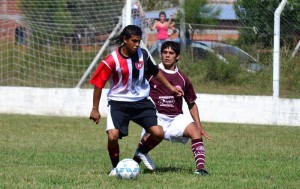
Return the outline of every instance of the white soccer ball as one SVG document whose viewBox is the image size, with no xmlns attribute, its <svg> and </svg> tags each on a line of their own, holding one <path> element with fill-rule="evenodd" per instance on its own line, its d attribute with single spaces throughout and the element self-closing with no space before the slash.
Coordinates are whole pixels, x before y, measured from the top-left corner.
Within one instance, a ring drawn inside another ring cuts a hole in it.
<svg viewBox="0 0 300 189">
<path fill-rule="evenodd" d="M 123 160 L 119 162 L 116 168 L 116 170 L 117 174 L 120 179 L 127 179 L 131 180 L 132 179 L 136 179 L 139 174 L 139 169 L 140 171 L 139 164 L 137 162 L 132 159 L 130 159 L 126 158 L 128 159 L 123 159 Z"/>
</svg>

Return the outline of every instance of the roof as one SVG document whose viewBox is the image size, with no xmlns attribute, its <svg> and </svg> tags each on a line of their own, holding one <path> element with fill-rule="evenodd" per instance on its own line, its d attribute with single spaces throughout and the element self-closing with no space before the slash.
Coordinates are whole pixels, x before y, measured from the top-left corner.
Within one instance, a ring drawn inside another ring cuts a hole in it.
<svg viewBox="0 0 300 189">
<path fill-rule="evenodd" d="M 216 9 L 220 8 L 220 14 L 217 18 L 220 20 L 237 20 L 237 16 L 236 16 L 234 8 L 234 4 L 227 4 L 223 3 L 225 4 L 209 4 L 206 6 L 212 6 Z M 166 17 L 169 18 L 171 14 L 174 17 L 176 17 L 176 15 L 179 9 L 178 7 L 171 7 L 173 8 L 168 8 L 161 10 L 156 10 L 145 12 L 145 17 L 148 18 L 154 19 L 158 19 L 159 13 L 161 11 L 165 11 L 166 13 Z"/>
<path fill-rule="evenodd" d="M 220 16 L 219 14 L 218 19 L 223 20 L 237 20 L 237 16 L 236 16 L 234 8 L 234 4 L 212 4 L 209 6 L 213 6 L 216 8 L 214 9 L 220 8 Z"/>
<path fill-rule="evenodd" d="M 174 7 L 172 8 L 168 8 L 160 10 L 156 10 L 145 12 L 145 16 L 146 18 L 157 19 L 159 18 L 159 12 L 164 11 L 165 11 L 167 19 L 168 18 L 170 18 L 170 15 L 173 15 L 173 17 L 177 17 L 174 15 L 176 15 L 179 9 L 178 7 Z"/>
</svg>

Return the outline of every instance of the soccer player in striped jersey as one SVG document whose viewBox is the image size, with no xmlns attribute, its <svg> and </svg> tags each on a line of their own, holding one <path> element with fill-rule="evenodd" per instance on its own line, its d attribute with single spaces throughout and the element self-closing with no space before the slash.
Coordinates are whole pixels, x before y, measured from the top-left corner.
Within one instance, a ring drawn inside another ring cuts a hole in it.
<svg viewBox="0 0 300 189">
<path fill-rule="evenodd" d="M 113 167 L 109 176 L 116 176 L 116 167 L 119 161 L 119 155 L 120 153 L 118 139 L 128 135 L 128 125 L 131 120 L 140 125 L 151 134 L 147 141 L 142 145 L 138 154 L 141 159 L 152 149 L 163 140 L 163 128 L 157 124 L 157 118 L 155 106 L 149 97 L 150 86 L 145 75 L 153 75 L 173 94 L 181 96 L 183 94 L 182 90 L 175 87 L 170 84 L 151 60 L 147 51 L 139 47 L 142 34 L 140 27 L 133 25 L 127 25 L 119 35 L 112 39 L 113 44 L 120 45 L 100 63 L 92 77 L 90 83 L 94 85 L 93 102 L 93 106 L 89 117 L 98 125 L 100 119 L 99 106 L 102 90 L 108 80 L 110 84 L 110 89 L 107 95 L 108 101 L 107 123 L 106 130 L 108 138 L 107 147 L 110 159 Z"/>
<path fill-rule="evenodd" d="M 180 44 L 173 41 L 167 41 L 162 44 L 161 53 L 162 62 L 158 66 L 164 75 L 171 84 L 183 90 L 185 96 L 179 97 L 166 90 L 166 88 L 160 84 L 156 78 L 152 76 L 149 78 L 150 88 L 150 95 L 156 106 L 158 113 L 158 124 L 163 126 L 164 132 L 164 140 L 186 144 L 189 139 L 191 139 L 191 149 L 194 155 L 196 166 L 194 174 L 203 175 L 207 175 L 208 173 L 205 169 L 205 150 L 202 136 L 208 139 L 212 139 L 204 130 L 201 123 L 198 108 L 195 102 L 197 97 L 194 91 L 192 84 L 186 75 L 180 71 L 176 65 L 180 54 Z M 145 155 L 143 159 L 135 155 L 133 159 L 139 163 L 142 161 L 147 164 L 151 164 L 150 170 L 154 170 L 155 168 L 154 164 L 148 153 Z M 141 140 L 137 150 L 144 145 L 152 134 L 150 134 L 143 132 Z M 183 100 L 184 99 L 188 106 L 190 115 L 184 115 L 182 110 Z"/>
</svg>

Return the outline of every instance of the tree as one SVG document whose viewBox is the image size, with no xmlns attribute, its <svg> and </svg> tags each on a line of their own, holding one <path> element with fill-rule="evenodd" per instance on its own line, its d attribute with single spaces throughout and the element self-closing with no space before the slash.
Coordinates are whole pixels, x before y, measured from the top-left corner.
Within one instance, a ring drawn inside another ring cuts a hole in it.
<svg viewBox="0 0 300 189">
<path fill-rule="evenodd" d="M 185 14 L 185 21 L 186 23 L 201 24 L 212 24 L 216 22 L 217 21 L 216 17 L 219 15 L 220 11 L 220 10 L 213 6 L 211 6 L 208 4 L 208 0 L 185 0 L 184 10 Z"/>
<path fill-rule="evenodd" d="M 146 11 L 157 10 L 158 10 L 170 7 L 175 7 L 179 5 L 178 0 L 156 0 L 158 1 L 150 0 L 140 0 L 141 3 Z"/>
<path fill-rule="evenodd" d="M 274 18 L 274 14 L 276 9 L 282 0 L 237 0 L 235 10 L 240 22 L 243 26 L 240 30 L 240 37 L 239 42 L 243 44 L 250 45 L 255 43 L 259 45 L 263 48 L 268 48 L 272 47 L 273 43 Z M 289 0 L 282 13 L 281 14 L 281 43 L 288 46 L 291 42 L 292 38 L 296 36 L 300 36 L 300 29 L 299 25 L 300 21 L 300 5 L 297 1 L 299 0 Z"/>
</svg>

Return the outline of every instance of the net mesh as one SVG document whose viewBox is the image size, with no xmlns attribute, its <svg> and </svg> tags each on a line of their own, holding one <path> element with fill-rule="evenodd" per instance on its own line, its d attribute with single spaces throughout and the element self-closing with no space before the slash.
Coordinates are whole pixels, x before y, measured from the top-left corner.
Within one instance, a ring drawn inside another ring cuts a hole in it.
<svg viewBox="0 0 300 189">
<path fill-rule="evenodd" d="M 8 0 L 3 2 L 0 17 L 0 25 L 1 31 L 0 42 L 0 61 L 1 59 L 0 74 L 1 78 L 0 85 L 9 86 L 53 87 L 74 87 L 77 83 L 111 32 L 118 22 L 121 15 L 124 4 L 124 0 L 113 0 L 109 1 L 101 0 L 91 0 L 87 1 L 75 0 L 46 0 L 42 1 L 38 0 Z"/>
<path fill-rule="evenodd" d="M 50 87 L 75 87 L 78 82 L 93 60 L 116 25 L 120 17 L 124 12 L 123 8 L 126 1 L 122 0 L 43 0 L 1 0 L 0 10 L 0 86 L 9 86 Z M 202 59 L 207 57 L 202 56 L 203 50 L 198 47 L 211 49 L 226 59 L 231 57 L 238 51 L 244 54 L 236 59 L 240 61 L 247 57 L 248 63 L 253 60 L 271 68 L 272 60 L 274 17 L 274 12 L 282 0 L 267 1 L 267 0 L 184 0 L 185 16 L 184 22 L 186 30 L 186 40 L 190 43 L 195 57 Z M 143 30 L 143 39 L 150 52 L 155 53 L 156 41 L 156 30 L 151 31 L 150 28 L 158 17 L 160 11 L 165 11 L 168 20 L 172 14 L 175 22 L 175 29 L 170 30 L 169 40 L 178 40 L 181 27 L 180 0 L 161 1 L 139 0 L 141 12 L 132 10 L 132 21 L 139 24 Z M 293 52 L 299 58 L 299 50 L 295 51 L 300 39 L 300 5 L 298 0 L 289 0 L 281 15 L 281 52 L 288 56 Z M 134 6 L 137 0 L 132 0 L 134 10 L 138 7 Z M 89 87 L 86 80 L 82 87 Z M 108 53 L 112 50 L 108 48 L 104 53 Z M 254 65 L 254 69 L 260 68 Z"/>
</svg>

